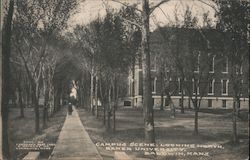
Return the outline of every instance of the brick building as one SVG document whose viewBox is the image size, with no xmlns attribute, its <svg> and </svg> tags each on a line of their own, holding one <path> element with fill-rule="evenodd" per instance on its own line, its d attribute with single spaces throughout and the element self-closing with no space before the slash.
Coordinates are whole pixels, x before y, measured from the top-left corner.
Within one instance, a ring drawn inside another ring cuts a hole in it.
<svg viewBox="0 0 250 160">
<path fill-rule="evenodd" d="M 163 99 L 163 105 L 168 106 L 168 99 L 165 93 L 162 100 L 161 96 L 162 92 L 162 77 L 159 71 L 161 66 L 160 62 L 161 58 L 159 55 L 165 54 L 169 54 L 168 47 L 166 43 L 169 39 L 164 39 L 164 36 L 171 37 L 173 33 L 177 33 L 181 36 L 185 38 L 185 34 L 190 36 L 179 46 L 179 54 L 186 53 L 185 49 L 191 44 L 198 44 L 194 47 L 197 52 L 197 66 L 194 70 L 194 76 L 197 76 L 201 72 L 199 68 L 201 65 L 207 65 L 208 71 L 208 77 L 206 82 L 206 86 L 202 89 L 202 83 L 197 89 L 197 96 L 202 99 L 201 102 L 201 108 L 232 108 L 233 104 L 233 97 L 234 91 L 231 78 L 232 66 L 228 56 L 225 52 L 227 52 L 226 47 L 231 42 L 227 42 L 228 37 L 223 36 L 223 34 L 214 29 L 204 29 L 201 34 L 200 31 L 195 29 L 165 28 L 165 29 L 157 30 L 151 33 L 150 45 L 151 49 L 151 58 L 152 96 L 155 109 L 161 106 L 161 102 Z M 187 89 L 180 83 L 182 79 L 177 69 L 173 68 L 171 74 L 167 75 L 169 87 L 171 91 L 171 98 L 176 107 L 180 106 L 182 98 L 183 96 L 183 103 L 184 107 L 192 107 L 192 103 L 187 93 Z M 129 96 L 134 107 L 142 107 L 142 70 L 139 60 L 135 65 L 133 70 L 131 70 L 128 78 L 129 86 Z M 248 68 L 249 64 L 248 58 L 246 57 L 236 74 L 240 81 L 240 107 L 245 109 L 249 108 L 249 81 L 248 83 L 249 72 Z M 209 51 L 203 51 L 208 42 L 200 43 L 205 36 L 209 41 Z M 184 81 L 190 81 L 190 86 L 192 86 L 192 78 L 186 78 L 185 76 Z M 204 59 L 204 53 L 212 55 L 208 59 Z M 170 55 L 167 61 L 173 61 Z M 192 38 L 196 36 L 200 38 Z"/>
</svg>

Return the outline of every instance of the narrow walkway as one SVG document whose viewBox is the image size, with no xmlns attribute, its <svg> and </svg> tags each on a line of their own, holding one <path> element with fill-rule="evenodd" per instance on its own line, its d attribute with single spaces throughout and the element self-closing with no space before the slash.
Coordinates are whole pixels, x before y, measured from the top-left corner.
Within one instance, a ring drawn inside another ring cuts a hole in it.
<svg viewBox="0 0 250 160">
<path fill-rule="evenodd" d="M 49 159 L 50 160 L 102 160 L 102 159 L 95 145 L 90 138 L 84 127 L 81 122 L 78 114 L 74 107 L 74 110 L 72 114 L 73 115 L 67 115 L 67 116 L 61 131 L 55 147 Z"/>
</svg>

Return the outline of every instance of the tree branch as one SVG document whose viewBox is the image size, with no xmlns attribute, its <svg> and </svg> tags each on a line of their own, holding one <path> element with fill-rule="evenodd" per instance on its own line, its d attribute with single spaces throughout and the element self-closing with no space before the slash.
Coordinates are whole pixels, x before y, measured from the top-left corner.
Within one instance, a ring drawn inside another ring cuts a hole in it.
<svg viewBox="0 0 250 160">
<path fill-rule="evenodd" d="M 171 0 L 163 0 L 157 4 L 156 5 L 151 7 L 150 9 L 150 13 L 148 14 L 150 14 L 158 7 L 164 3 L 168 2 L 169 1 Z"/>
<path fill-rule="evenodd" d="M 121 16 L 119 16 L 122 20 L 127 22 L 140 28 L 141 28 L 141 25 L 136 22 L 132 21 L 126 19 Z M 129 7 L 134 9 L 142 13 L 142 11 L 135 7 L 130 6 L 124 3 L 117 0 L 111 0 L 111 1 L 119 3 L 127 7 Z M 107 5 L 105 4 L 104 4 L 106 9 L 107 9 Z M 103 4 L 104 2 L 106 0 L 103 0 Z"/>
<path fill-rule="evenodd" d="M 136 22 L 132 21 L 129 20 L 124 18 L 121 16 L 119 17 L 126 22 L 127 22 L 140 28 L 142 28 L 142 26 Z"/>
<path fill-rule="evenodd" d="M 166 14 L 160 6 L 158 7 L 164 15 L 170 22 L 170 23 L 174 23 L 173 22 L 170 18 L 170 16 Z"/>
<path fill-rule="evenodd" d="M 140 12 L 141 14 L 143 11 L 135 7 L 129 5 L 118 0 L 112 0 L 110 1 L 116 2 L 123 5 L 124 6 L 135 9 L 135 10 Z"/>
<path fill-rule="evenodd" d="M 44 48 L 42 48 L 42 52 L 35 67 L 34 73 L 35 72 L 36 72 L 37 69 L 40 63 L 43 59 L 45 56 L 46 58 L 46 45 L 47 47 L 46 43 L 45 41 L 42 47 Z"/>
<path fill-rule="evenodd" d="M 210 49 L 211 48 L 210 43 L 210 42 L 205 35 L 200 27 L 199 26 L 198 30 L 202 37 L 207 43 L 207 48 Z"/>
<path fill-rule="evenodd" d="M 33 79 L 31 73 L 27 64 L 27 62 L 21 50 L 17 45 L 15 42 L 14 44 L 16 47 L 18 51 L 18 52 L 20 55 L 23 61 L 27 74 L 29 79 L 31 83 L 33 83 Z"/>
<path fill-rule="evenodd" d="M 198 1 L 212 8 L 212 10 L 213 8 L 215 12 L 218 13 L 219 13 L 218 9 L 213 5 L 208 3 L 207 1 L 199 0 Z M 193 0 L 193 1 L 194 1 L 195 0 Z"/>
</svg>

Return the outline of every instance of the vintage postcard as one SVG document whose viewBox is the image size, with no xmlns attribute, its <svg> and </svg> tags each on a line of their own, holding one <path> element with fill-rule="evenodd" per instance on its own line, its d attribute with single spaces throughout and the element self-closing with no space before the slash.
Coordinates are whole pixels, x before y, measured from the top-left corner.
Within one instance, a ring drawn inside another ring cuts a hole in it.
<svg viewBox="0 0 250 160">
<path fill-rule="evenodd" d="M 192 160 L 249 160 L 249 12 L 250 2 L 246 0 L 1 0 L 1 90 L 0 149 L 0 159 L 7 160 Z"/>
</svg>

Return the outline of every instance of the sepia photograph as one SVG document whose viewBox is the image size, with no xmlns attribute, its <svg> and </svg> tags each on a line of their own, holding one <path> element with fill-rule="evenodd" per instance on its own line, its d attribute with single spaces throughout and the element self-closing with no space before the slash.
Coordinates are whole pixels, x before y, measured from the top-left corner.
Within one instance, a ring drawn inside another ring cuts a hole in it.
<svg viewBox="0 0 250 160">
<path fill-rule="evenodd" d="M 249 160 L 249 86 L 250 0 L 245 0 L 1 0 L 1 22 L 0 91 L 0 160 Z"/>
</svg>

